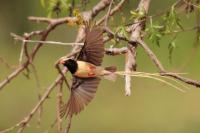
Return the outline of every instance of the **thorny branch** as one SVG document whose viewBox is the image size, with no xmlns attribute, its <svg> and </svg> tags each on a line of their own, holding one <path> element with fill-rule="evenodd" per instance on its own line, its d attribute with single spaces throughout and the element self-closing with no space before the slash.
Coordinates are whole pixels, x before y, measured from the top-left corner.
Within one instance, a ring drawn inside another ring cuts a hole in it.
<svg viewBox="0 0 200 133">
<path fill-rule="evenodd" d="M 121 9 L 121 8 L 127 0 L 122 0 L 115 6 L 111 9 L 112 0 L 101 0 L 98 4 L 94 6 L 91 10 L 83 12 L 82 14 L 84 21 L 88 22 L 92 20 L 100 12 L 110 5 L 108 13 L 99 20 L 96 24 L 100 25 L 105 22 L 104 28 L 108 35 L 104 39 L 105 43 L 109 41 L 115 37 L 128 43 L 127 47 L 119 48 L 109 48 L 105 49 L 105 54 L 110 55 L 118 55 L 125 54 L 126 58 L 125 71 L 127 72 L 136 71 L 136 52 L 137 44 L 143 48 L 155 65 L 159 70 L 161 76 L 165 76 L 172 77 L 176 79 L 191 85 L 198 87 L 200 87 L 200 81 L 182 77 L 176 74 L 172 73 L 166 71 L 161 63 L 154 53 L 142 39 L 141 37 L 141 33 L 144 29 L 146 20 L 145 18 L 136 19 L 129 28 L 130 29 L 131 37 L 128 39 L 111 31 L 107 23 L 108 19 Z M 23 131 L 37 111 L 38 111 L 41 106 L 45 101 L 56 86 L 60 85 L 60 89 L 58 93 L 58 104 L 57 111 L 59 111 L 59 107 L 61 103 L 61 87 L 64 81 L 70 89 L 70 87 L 67 80 L 64 75 L 67 71 L 66 69 L 62 70 L 59 67 L 57 62 L 55 65 L 59 72 L 59 74 L 55 81 L 47 88 L 45 92 L 41 97 L 39 101 L 29 114 L 21 121 L 15 125 L 1 132 L 1 133 L 5 133 L 13 130 L 18 127 L 18 133 L 24 132 Z M 67 23 L 75 23 L 79 21 L 79 19 L 75 17 L 68 17 L 53 19 L 42 17 L 29 17 L 28 20 L 39 23 L 46 23 L 47 25 L 46 29 L 45 29 L 24 34 L 24 38 L 22 39 L 29 40 L 34 36 L 39 35 L 41 41 L 45 41 L 50 32 L 54 30 L 58 26 Z M 26 69 L 28 69 L 28 66 L 32 64 L 35 57 L 38 51 L 43 44 L 44 43 L 39 43 L 35 46 L 31 52 L 28 52 L 27 47 L 28 42 L 24 42 L 22 48 L 26 57 L 25 61 L 18 66 L 15 70 L 2 81 L 0 83 L 0 90 L 1 90 L 22 72 Z M 150 4 L 150 0 L 140 0 L 138 7 L 138 10 L 144 10 L 147 15 L 148 9 Z M 77 37 L 75 42 L 80 42 L 84 37 L 84 26 L 80 26 L 79 31 L 78 29 Z M 126 76 L 126 80 L 125 85 L 126 95 L 130 95 L 131 81 L 130 77 Z M 71 53 L 67 57 L 72 57 L 79 53 L 80 46 L 74 46 Z M 57 118 L 58 132 L 62 132 L 61 120 L 58 113 Z M 66 128 L 66 133 L 70 129 L 71 119 L 70 117 L 69 123 Z M 13 35 L 14 40 L 18 36 Z"/>
</svg>

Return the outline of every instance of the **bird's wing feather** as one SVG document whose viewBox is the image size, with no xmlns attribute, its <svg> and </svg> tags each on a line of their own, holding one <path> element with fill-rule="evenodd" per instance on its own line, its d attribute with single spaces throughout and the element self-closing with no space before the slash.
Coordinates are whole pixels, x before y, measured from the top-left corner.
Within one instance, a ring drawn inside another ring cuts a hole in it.
<svg viewBox="0 0 200 133">
<path fill-rule="evenodd" d="M 62 117 L 67 113 L 69 115 L 77 114 L 84 109 L 84 107 L 90 103 L 90 102 L 95 96 L 96 91 L 101 79 L 99 78 L 88 78 L 84 79 L 76 77 L 74 80 L 76 80 L 74 84 L 76 84 L 78 82 L 81 84 L 77 86 L 79 87 L 73 88 L 72 88 L 70 97 L 67 103 L 64 107 L 65 108 L 61 109 L 60 116 Z"/>
<path fill-rule="evenodd" d="M 104 50 L 103 35 L 103 31 L 101 27 L 93 27 L 91 30 L 88 26 L 86 29 L 86 35 L 85 44 L 78 58 L 78 60 L 82 60 L 88 62 L 89 62 L 97 66 L 100 66 L 102 62 L 104 55 Z"/>
<path fill-rule="evenodd" d="M 71 94 L 69 99 L 66 105 L 62 108 L 60 114 L 62 118 L 66 113 L 69 115 L 77 114 L 84 109 L 84 108 L 94 97 L 98 87 L 100 80 L 100 78 L 79 78 L 74 76 L 73 78 L 73 82 L 71 88 Z M 86 61 L 87 62 L 91 63 L 97 66 L 100 66 L 102 62 L 104 54 L 104 53 L 103 32 L 101 27 L 93 27 L 91 30 L 88 26 L 86 29 L 86 35 L 85 44 L 78 58 L 78 60 Z"/>
</svg>

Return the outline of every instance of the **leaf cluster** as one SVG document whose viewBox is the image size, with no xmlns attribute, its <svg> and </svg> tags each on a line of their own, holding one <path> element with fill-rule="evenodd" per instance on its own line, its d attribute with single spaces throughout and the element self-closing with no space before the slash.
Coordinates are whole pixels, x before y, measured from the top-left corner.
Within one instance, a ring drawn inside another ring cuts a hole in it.
<svg viewBox="0 0 200 133">
<path fill-rule="evenodd" d="M 40 2 L 42 6 L 43 7 L 47 9 L 47 16 L 49 17 L 53 17 L 55 15 L 57 16 L 61 14 L 66 14 L 70 11 L 69 10 L 72 5 L 72 0 L 40 0 Z"/>
<path fill-rule="evenodd" d="M 176 10 L 174 6 L 172 6 L 171 9 L 164 14 L 159 21 L 155 22 L 155 25 L 153 22 L 152 17 L 150 17 L 150 24 L 147 26 L 146 31 L 147 35 L 148 33 L 148 39 L 154 43 L 158 46 L 160 46 L 160 42 L 162 38 L 166 35 L 168 35 L 174 32 L 175 29 L 179 29 L 184 30 L 179 17 Z M 172 54 L 174 50 L 176 47 L 175 38 L 176 40 L 176 35 L 175 33 L 174 33 L 172 37 L 174 38 L 169 42 L 168 46 L 169 54 L 170 60 L 172 55 Z M 175 34 L 175 37 L 174 35 Z"/>
</svg>

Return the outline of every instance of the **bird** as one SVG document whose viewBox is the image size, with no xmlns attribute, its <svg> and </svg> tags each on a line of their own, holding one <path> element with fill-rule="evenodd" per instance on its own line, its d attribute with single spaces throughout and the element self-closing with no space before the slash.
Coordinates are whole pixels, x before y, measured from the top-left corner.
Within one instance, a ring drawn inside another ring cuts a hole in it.
<svg viewBox="0 0 200 133">
<path fill-rule="evenodd" d="M 82 111 L 85 107 L 85 106 L 89 104 L 94 97 L 96 92 L 102 76 L 106 78 L 107 79 L 114 81 L 116 77 L 114 73 L 116 71 L 116 67 L 115 66 L 105 67 L 105 68 L 101 66 L 103 59 L 105 51 L 104 52 L 103 31 L 102 27 L 98 26 L 94 26 L 92 27 L 86 26 L 85 31 L 85 35 L 86 33 L 84 44 L 77 58 L 78 59 L 68 58 L 64 57 L 60 59 L 59 63 L 63 65 L 67 68 L 72 75 L 72 84 L 70 90 L 71 91 L 70 96 L 68 101 L 63 107 L 63 108 L 60 113 L 61 117 L 65 115 L 68 116 L 76 115 Z"/>
<path fill-rule="evenodd" d="M 116 71 L 116 67 L 115 66 L 107 67 L 104 68 L 100 66 L 97 66 L 91 63 L 83 61 L 77 60 L 79 61 L 73 60 L 75 59 L 66 58 L 62 60 L 61 59 L 60 64 L 62 64 L 66 67 L 68 68 L 68 69 L 71 73 L 73 75 L 80 78 L 87 78 L 102 77 L 102 76 L 109 80 L 114 81 L 115 81 L 115 76 L 114 72 Z"/>
</svg>

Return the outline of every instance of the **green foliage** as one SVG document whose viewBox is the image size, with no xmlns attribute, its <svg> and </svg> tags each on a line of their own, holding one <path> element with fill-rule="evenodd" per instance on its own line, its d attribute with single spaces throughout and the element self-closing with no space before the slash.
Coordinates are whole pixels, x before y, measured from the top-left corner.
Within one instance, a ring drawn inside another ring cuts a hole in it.
<svg viewBox="0 0 200 133">
<path fill-rule="evenodd" d="M 84 23 L 84 20 L 79 10 L 78 9 L 74 9 L 76 10 L 73 10 L 73 15 L 78 18 L 77 24 L 80 25 Z"/>
<path fill-rule="evenodd" d="M 172 54 L 174 50 L 176 47 L 175 39 L 173 39 L 168 45 L 169 55 L 169 59 L 171 63 L 172 61 Z"/>
<path fill-rule="evenodd" d="M 156 24 L 153 24 L 152 19 L 151 17 L 150 19 L 150 23 L 148 27 L 147 26 L 146 31 L 148 34 L 148 38 L 151 42 L 157 44 L 155 45 L 160 46 L 160 40 L 166 35 L 174 35 L 174 33 L 173 33 L 176 29 L 180 29 L 183 30 L 183 27 L 180 20 L 179 16 L 178 16 L 174 6 L 172 6 L 170 10 L 166 12 L 167 13 L 163 15 L 161 20 L 156 22 Z M 171 61 L 172 57 L 172 54 L 174 50 L 176 47 L 175 41 L 176 37 L 173 37 L 172 41 L 170 41 L 168 45 L 169 54 L 169 58 Z"/>
<path fill-rule="evenodd" d="M 54 13 L 57 17 L 59 14 L 67 14 L 69 11 L 70 5 L 71 7 L 71 1 L 73 0 L 40 0 L 41 5 L 45 8 L 47 9 L 47 16 L 49 17 L 53 17 Z"/>
<path fill-rule="evenodd" d="M 133 10 L 130 11 L 131 17 L 130 18 L 131 20 L 136 19 L 140 19 L 144 17 L 145 17 L 146 13 L 145 15 L 145 10 L 143 9 L 144 10 L 139 10 L 131 11 Z"/>
<path fill-rule="evenodd" d="M 174 6 L 172 6 L 170 11 L 169 11 L 164 15 L 162 24 L 164 29 L 164 32 L 168 33 L 169 32 L 173 32 L 174 30 L 174 28 L 178 28 L 183 29 L 183 27 L 181 23 L 180 18 L 179 18 L 175 9 Z"/>
<path fill-rule="evenodd" d="M 121 37 L 125 37 L 123 38 L 129 39 L 129 34 L 126 29 L 126 26 L 121 25 L 115 28 L 115 35 L 112 40 L 112 41 L 114 44 L 110 46 L 113 47 L 117 47 L 121 45 L 122 44 L 123 46 L 123 43 L 119 43 L 120 41 L 120 39 L 115 36 L 117 35 Z"/>
<path fill-rule="evenodd" d="M 162 31 L 163 30 L 163 26 L 159 25 L 154 25 L 152 21 L 152 19 L 150 19 L 150 24 L 148 28 L 147 27 L 146 32 L 148 32 L 148 36 L 147 36 L 150 41 L 157 44 L 157 46 L 160 46 L 160 41 L 163 35 L 164 35 Z"/>
<path fill-rule="evenodd" d="M 127 30 L 126 32 L 126 27 L 121 25 L 116 28 L 116 32 L 114 33 L 118 33 L 117 34 L 128 39 L 129 37 Z"/>
</svg>

